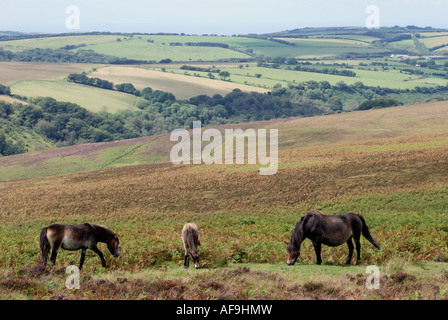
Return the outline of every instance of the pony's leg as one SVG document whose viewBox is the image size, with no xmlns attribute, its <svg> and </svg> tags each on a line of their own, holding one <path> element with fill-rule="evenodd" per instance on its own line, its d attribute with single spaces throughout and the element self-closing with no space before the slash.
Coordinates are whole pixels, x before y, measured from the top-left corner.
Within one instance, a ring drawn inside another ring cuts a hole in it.
<svg viewBox="0 0 448 320">
<path fill-rule="evenodd" d="M 189 267 L 189 251 L 187 248 L 185 251 L 185 256 L 184 267 L 187 268 Z"/>
<path fill-rule="evenodd" d="M 319 242 L 313 242 L 314 250 L 315 248 L 316 257 L 317 259 L 316 264 L 319 265 L 322 263 L 321 254 L 321 243 Z"/>
<path fill-rule="evenodd" d="M 79 268 L 81 271 L 84 262 L 86 253 L 86 249 L 82 249 L 81 251 L 81 255 Z"/>
<path fill-rule="evenodd" d="M 102 252 L 95 246 L 91 249 L 96 253 L 97 253 L 101 260 L 102 266 L 105 267 L 106 267 L 106 263 Z"/>
<path fill-rule="evenodd" d="M 361 261 L 361 250 L 360 237 L 356 238 L 356 236 L 354 239 L 356 247 L 357 255 L 357 260 L 356 264 L 358 265 Z"/>
<path fill-rule="evenodd" d="M 61 241 L 55 241 L 53 245 L 52 251 L 51 255 L 50 260 L 53 264 L 54 266 L 55 264 L 57 255 L 59 248 L 61 245 Z"/>
<path fill-rule="evenodd" d="M 357 258 L 356 265 L 358 265 L 361 261 L 361 248 L 360 239 L 362 231 L 362 223 L 360 224 L 358 224 L 352 228 L 353 232 L 353 239 L 355 243 L 357 254 Z"/>
<path fill-rule="evenodd" d="M 351 237 L 347 240 L 347 244 L 349 249 L 349 254 L 346 262 L 347 266 L 349 264 L 351 264 L 352 257 L 353 253 L 354 246 L 352 241 L 352 237 Z"/>
</svg>

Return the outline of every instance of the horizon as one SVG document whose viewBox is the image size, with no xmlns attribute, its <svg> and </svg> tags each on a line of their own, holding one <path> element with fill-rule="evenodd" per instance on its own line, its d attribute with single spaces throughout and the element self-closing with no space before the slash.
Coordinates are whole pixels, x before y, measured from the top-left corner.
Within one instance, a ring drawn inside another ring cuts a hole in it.
<svg viewBox="0 0 448 320">
<path fill-rule="evenodd" d="M 76 35 L 76 34 L 99 33 L 124 34 L 146 34 L 150 35 L 165 34 L 173 34 L 188 36 L 207 36 L 230 37 L 237 36 L 256 35 L 269 34 L 279 32 L 285 32 L 297 30 L 312 29 L 347 29 L 351 28 L 356 29 L 363 29 L 370 30 L 364 26 L 331 26 L 321 27 L 317 26 L 315 27 L 303 27 L 284 30 L 271 30 L 270 32 L 262 33 L 247 33 L 231 34 L 202 33 L 200 34 L 196 33 L 174 32 L 166 32 L 162 31 L 158 32 L 151 32 L 131 31 L 125 32 L 121 31 L 101 30 L 78 30 L 72 31 L 68 30 L 64 32 L 54 32 L 32 31 L 28 32 L 13 30 L 4 30 L 0 29 L 0 32 L 9 33 L 19 33 L 27 35 L 47 35 L 70 34 Z M 395 25 L 393 26 L 382 26 L 378 29 L 398 28 L 407 29 L 407 27 L 411 26 L 415 27 L 419 29 L 423 29 L 430 28 L 434 30 L 448 30 L 448 28 L 428 26 L 408 25 L 406 26 Z"/>
<path fill-rule="evenodd" d="M 317 0 L 312 3 L 296 0 L 246 0 L 242 1 L 230 0 L 167 0 L 163 2 L 138 0 L 123 1 L 119 0 L 98 1 L 76 0 L 43 0 L 38 2 L 30 0 L 7 0 L 0 5 L 0 30 L 30 33 L 53 33 L 84 32 L 162 33 L 211 34 L 225 35 L 244 34 L 258 34 L 306 28 L 331 27 L 365 26 L 369 16 L 368 7 L 374 5 L 378 10 L 378 26 L 385 27 L 416 25 L 421 27 L 448 28 L 445 16 L 448 11 L 448 4 L 440 0 L 397 0 L 392 2 L 385 0 L 341 0 L 337 1 Z M 66 23 L 71 13 L 69 7 L 77 7 L 79 22 L 75 30 L 68 29 Z"/>
</svg>

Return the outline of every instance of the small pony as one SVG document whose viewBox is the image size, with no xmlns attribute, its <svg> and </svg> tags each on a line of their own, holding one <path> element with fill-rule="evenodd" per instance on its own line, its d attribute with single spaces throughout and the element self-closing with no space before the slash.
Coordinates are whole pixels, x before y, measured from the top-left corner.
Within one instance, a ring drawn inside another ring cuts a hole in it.
<svg viewBox="0 0 448 320">
<path fill-rule="evenodd" d="M 191 254 L 195 267 L 195 268 L 199 268 L 199 253 L 198 248 L 201 244 L 199 240 L 199 234 L 197 225 L 193 223 L 188 223 L 183 226 L 182 232 L 182 238 L 185 250 L 185 258 L 184 267 L 187 268 L 189 267 L 189 259 Z"/>
<path fill-rule="evenodd" d="M 117 234 L 110 230 L 94 224 L 85 223 L 78 225 L 71 225 L 53 224 L 42 229 L 40 235 L 40 249 L 41 253 L 39 263 L 41 267 L 46 267 L 49 252 L 52 251 L 50 261 L 55 265 L 57 253 L 60 247 L 66 250 L 74 251 L 82 249 L 79 269 L 82 269 L 87 249 L 93 250 L 101 258 L 102 266 L 106 268 L 106 263 L 102 252 L 98 248 L 96 243 L 101 242 L 106 243 L 110 252 L 114 257 L 118 257 L 120 253 L 118 249 L 119 241 Z"/>
</svg>

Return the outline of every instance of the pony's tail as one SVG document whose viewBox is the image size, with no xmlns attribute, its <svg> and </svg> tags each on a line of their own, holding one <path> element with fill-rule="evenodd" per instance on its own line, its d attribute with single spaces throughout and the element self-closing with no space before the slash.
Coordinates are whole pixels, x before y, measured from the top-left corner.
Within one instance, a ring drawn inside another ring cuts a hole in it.
<svg viewBox="0 0 448 320">
<path fill-rule="evenodd" d="M 40 253 L 39 264 L 41 267 L 45 267 L 47 263 L 49 253 L 51 249 L 51 248 L 50 244 L 46 235 L 47 229 L 48 228 L 44 228 L 41 230 L 40 237 Z"/>
<path fill-rule="evenodd" d="M 368 227 L 362 215 L 358 214 L 357 215 L 360 219 L 362 223 L 362 233 L 365 238 L 370 242 L 378 249 L 380 249 L 380 245 L 373 239 L 371 235 Z"/>
</svg>

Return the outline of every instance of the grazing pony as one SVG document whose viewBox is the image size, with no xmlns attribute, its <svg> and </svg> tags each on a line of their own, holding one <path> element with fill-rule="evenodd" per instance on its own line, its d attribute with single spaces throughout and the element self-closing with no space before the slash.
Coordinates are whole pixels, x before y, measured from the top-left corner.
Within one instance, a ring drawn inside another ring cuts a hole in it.
<svg viewBox="0 0 448 320">
<path fill-rule="evenodd" d="M 199 253 L 198 248 L 201 244 L 199 240 L 199 236 L 198 229 L 197 225 L 193 223 L 188 223 L 183 226 L 182 232 L 182 238 L 185 250 L 185 256 L 184 267 L 187 268 L 189 267 L 189 262 L 190 254 L 196 268 L 199 268 Z"/>
<path fill-rule="evenodd" d="M 292 233 L 291 238 L 289 243 L 285 242 L 287 245 L 287 252 L 288 256 L 287 261 L 287 265 L 294 265 L 300 254 L 300 248 L 303 241 L 307 238 L 311 240 L 313 244 L 317 258 L 317 264 L 320 265 L 322 261 L 321 256 L 321 245 L 324 244 L 330 246 L 338 246 L 346 242 L 349 249 L 349 254 L 346 263 L 350 265 L 354 248 L 352 240 L 354 238 L 357 252 L 357 265 L 360 261 L 360 251 L 361 247 L 360 240 L 361 233 L 369 241 L 379 250 L 380 247 L 371 236 L 368 228 L 364 219 L 360 214 L 346 213 L 339 215 L 325 215 L 320 212 L 316 211 L 310 212 L 300 219 Z"/>
<path fill-rule="evenodd" d="M 110 252 L 114 257 L 118 257 L 120 253 L 118 249 L 119 241 L 117 234 L 110 230 L 100 226 L 87 223 L 77 225 L 68 225 L 54 224 L 47 227 L 43 228 L 40 234 L 40 249 L 41 253 L 39 263 L 42 268 L 46 266 L 50 249 L 51 253 L 50 261 L 55 265 L 57 253 L 60 247 L 66 250 L 74 251 L 82 249 L 79 269 L 82 269 L 87 249 L 91 249 L 101 257 L 102 266 L 106 268 L 106 263 L 102 252 L 98 248 L 96 243 L 101 242 L 106 243 Z"/>
</svg>

